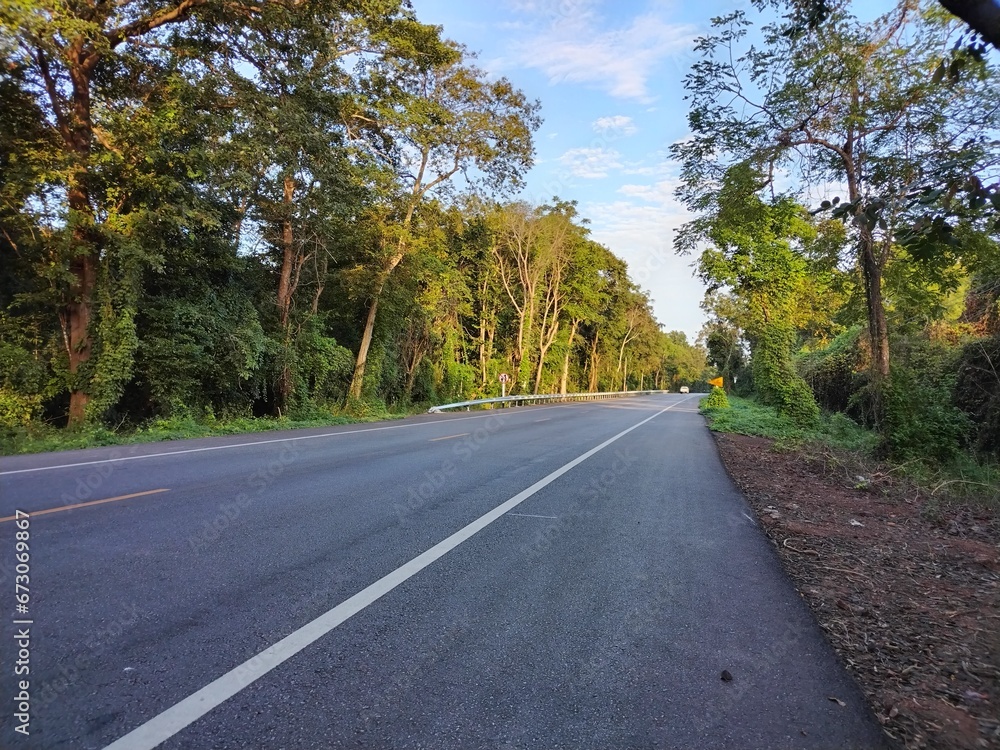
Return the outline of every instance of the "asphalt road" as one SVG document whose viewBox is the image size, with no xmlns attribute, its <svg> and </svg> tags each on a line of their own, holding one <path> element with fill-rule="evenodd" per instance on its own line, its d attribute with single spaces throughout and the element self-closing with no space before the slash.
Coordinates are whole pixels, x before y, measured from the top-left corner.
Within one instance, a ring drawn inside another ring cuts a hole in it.
<svg viewBox="0 0 1000 750">
<path fill-rule="evenodd" d="M 696 407 L 698 396 L 668 395 L 611 401 L 427 416 L 396 422 L 0 459 L 0 518 L 30 511 L 30 599 L 28 616 L 14 613 L 15 520 L 0 523 L 0 603 L 3 655 L 0 748 L 98 749 L 349 748 L 882 748 L 882 734 L 727 476 Z M 30 628 L 30 735 L 16 731 L 17 628 Z"/>
</svg>

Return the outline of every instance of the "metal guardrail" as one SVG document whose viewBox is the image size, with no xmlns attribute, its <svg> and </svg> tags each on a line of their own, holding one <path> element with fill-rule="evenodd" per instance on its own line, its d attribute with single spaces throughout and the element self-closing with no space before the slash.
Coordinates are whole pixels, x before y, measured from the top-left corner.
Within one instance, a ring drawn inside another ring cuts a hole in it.
<svg viewBox="0 0 1000 750">
<path fill-rule="evenodd" d="M 649 390 L 645 391 L 635 391 L 567 394 L 546 394 L 499 397 L 459 402 L 431 407 L 427 413 L 438 413 L 446 409 L 461 408 L 469 408 L 475 406 L 498 404 L 522 404 L 534 402 L 553 402 L 600 400 L 633 396 L 663 394 L 671 392 L 667 390 Z"/>
</svg>

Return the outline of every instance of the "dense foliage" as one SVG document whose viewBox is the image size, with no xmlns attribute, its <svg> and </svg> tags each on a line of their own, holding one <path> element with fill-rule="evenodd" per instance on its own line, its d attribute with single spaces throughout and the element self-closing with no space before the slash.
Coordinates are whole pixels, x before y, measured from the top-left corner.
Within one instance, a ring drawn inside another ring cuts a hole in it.
<svg viewBox="0 0 1000 750">
<path fill-rule="evenodd" d="M 362 414 L 401 404 L 493 395 L 506 371 L 515 393 L 674 386 L 703 378 L 705 354 L 679 333 L 663 333 L 621 259 L 591 239 L 573 203 L 533 206 L 510 201 L 532 160 L 540 109 L 508 80 L 487 78 L 470 53 L 418 19 L 401 0 L 320 0 L 308 3 L 184 0 L 62 3 L 34 0 L 3 4 L 0 21 L 0 428 L 10 433 L 41 424 L 139 427 L 159 420 L 279 415 L 309 418 L 347 407 Z"/>
<path fill-rule="evenodd" d="M 997 455 L 1000 438 L 997 335 L 1000 265 L 1000 112 L 996 105 L 1000 79 L 996 51 L 970 37 L 967 27 L 933 3 L 900 2 L 885 15 L 867 22 L 854 16 L 850 2 L 823 2 L 821 14 L 803 22 L 803 7 L 820 7 L 810 2 L 757 0 L 765 24 L 758 30 L 751 12 L 737 11 L 713 20 L 713 31 L 696 42 L 700 57 L 686 78 L 691 136 L 673 147 L 684 178 L 677 194 L 697 216 L 679 232 L 678 249 L 699 254 L 699 272 L 710 288 L 704 305 L 711 318 L 703 334 L 711 361 L 739 394 L 751 393 L 802 427 L 815 423 L 822 407 L 879 430 L 882 453 L 898 459 L 950 463 L 969 448 Z"/>
</svg>

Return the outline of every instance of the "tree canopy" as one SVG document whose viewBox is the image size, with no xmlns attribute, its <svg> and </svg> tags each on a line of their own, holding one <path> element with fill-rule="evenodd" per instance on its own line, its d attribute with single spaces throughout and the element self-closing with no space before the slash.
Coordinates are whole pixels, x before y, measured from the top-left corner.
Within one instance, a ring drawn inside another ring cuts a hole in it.
<svg viewBox="0 0 1000 750">
<path fill-rule="evenodd" d="M 499 390 L 498 374 L 509 372 L 519 393 L 690 383 L 704 376 L 704 355 L 698 347 L 665 334 L 619 258 L 592 239 L 574 204 L 556 198 L 542 207 L 513 200 L 533 162 L 540 108 L 507 79 L 486 76 L 469 52 L 398 0 L 290 2 L 87 2 L 64 4 L 33 0 L 0 8 L 0 122 L 0 421 L 5 430 L 39 422 L 138 426 L 163 417 L 326 413 L 354 400 L 404 404 L 490 395 Z"/>
</svg>

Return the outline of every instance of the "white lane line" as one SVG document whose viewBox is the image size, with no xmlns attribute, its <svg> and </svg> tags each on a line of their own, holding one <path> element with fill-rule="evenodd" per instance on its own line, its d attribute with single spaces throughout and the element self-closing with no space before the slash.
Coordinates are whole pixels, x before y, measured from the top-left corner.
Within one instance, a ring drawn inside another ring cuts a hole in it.
<svg viewBox="0 0 1000 750">
<path fill-rule="evenodd" d="M 449 440 L 470 435 L 470 433 L 462 433 L 458 434 L 429 439 L 429 442 L 435 442 L 440 441 Z"/>
<path fill-rule="evenodd" d="M 512 513 L 507 514 L 511 516 L 543 519 L 558 520 L 558 517 L 552 516 L 540 515 L 528 514 Z"/>
<path fill-rule="evenodd" d="M 581 463 L 634 430 L 674 407 L 669 406 L 605 441 L 559 468 L 463 528 L 281 640 L 109 745 L 104 750 L 151 750 L 212 710 L 425 568 Z"/>
<path fill-rule="evenodd" d="M 525 413 L 564 407 L 569 404 L 560 404 L 547 407 L 530 407 L 524 412 L 516 411 L 481 415 L 412 423 L 303 436 L 280 438 L 217 446 L 213 446 L 132 456 L 128 456 L 16 470 L 0 471 L 0 476 L 28 473 L 108 463 L 161 457 L 193 453 L 237 448 L 295 441 L 307 440 L 338 436 L 440 424 L 453 422 L 488 418 L 492 416 L 513 416 Z"/>
</svg>

